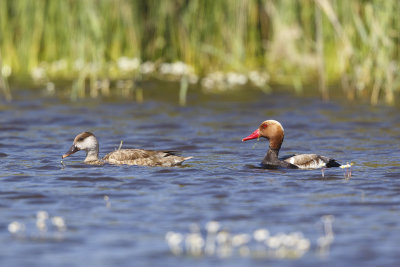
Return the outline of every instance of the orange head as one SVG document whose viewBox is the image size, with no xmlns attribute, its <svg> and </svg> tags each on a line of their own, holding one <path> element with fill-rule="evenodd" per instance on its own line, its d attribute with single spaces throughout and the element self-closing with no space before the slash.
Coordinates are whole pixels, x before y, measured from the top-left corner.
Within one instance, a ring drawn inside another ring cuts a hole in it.
<svg viewBox="0 0 400 267">
<path fill-rule="evenodd" d="M 267 138 L 269 140 L 271 149 L 280 149 L 282 143 L 284 138 L 284 130 L 282 126 L 278 121 L 274 120 L 267 120 L 263 122 L 262 122 L 258 129 L 257 129 L 251 134 L 247 137 L 243 138 L 242 141 L 245 141 L 255 139 L 261 137 Z"/>
</svg>

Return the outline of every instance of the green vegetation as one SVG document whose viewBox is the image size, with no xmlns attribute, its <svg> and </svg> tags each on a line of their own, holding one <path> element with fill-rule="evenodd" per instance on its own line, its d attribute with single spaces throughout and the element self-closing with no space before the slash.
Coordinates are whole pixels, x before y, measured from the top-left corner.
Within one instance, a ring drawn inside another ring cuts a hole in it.
<svg viewBox="0 0 400 267">
<path fill-rule="evenodd" d="M 199 82 L 204 88 L 223 87 L 250 83 L 264 89 L 270 84 L 290 85 L 300 93 L 306 86 L 318 88 L 325 99 L 329 97 L 329 84 L 343 91 L 349 98 L 368 97 L 374 105 L 382 100 L 390 104 L 395 101 L 395 93 L 400 91 L 400 1 L 360 0 L 356 1 L 336 0 L 310 0 L 306 1 L 284 0 L 279 1 L 267 0 L 171 0 L 167 1 L 153 0 L 97 0 L 77 1 L 55 0 L 2 0 L 0 4 L 0 62 L 2 62 L 0 80 L 25 80 L 33 78 L 36 83 L 46 84 L 52 81 L 72 81 L 71 94 L 76 97 L 85 95 L 87 89 L 91 96 L 108 93 L 114 87 L 130 87 L 126 79 L 162 78 L 179 80 L 184 76 L 185 80 L 181 82 L 186 88 L 181 96 L 186 94 L 187 82 Z M 162 65 L 178 61 L 186 63 L 179 65 Z M 116 83 L 117 79 L 125 81 L 122 85 Z"/>
</svg>

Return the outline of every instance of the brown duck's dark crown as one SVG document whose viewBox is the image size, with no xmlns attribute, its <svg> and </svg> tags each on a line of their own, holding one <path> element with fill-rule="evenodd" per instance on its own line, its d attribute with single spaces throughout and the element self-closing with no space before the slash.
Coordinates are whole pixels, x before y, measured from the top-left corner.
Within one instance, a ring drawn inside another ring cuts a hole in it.
<svg viewBox="0 0 400 267">
<path fill-rule="evenodd" d="M 81 141 L 82 141 L 88 137 L 90 136 L 94 136 L 94 134 L 90 132 L 83 132 L 79 134 L 75 137 L 74 142 L 75 143 Z"/>
</svg>

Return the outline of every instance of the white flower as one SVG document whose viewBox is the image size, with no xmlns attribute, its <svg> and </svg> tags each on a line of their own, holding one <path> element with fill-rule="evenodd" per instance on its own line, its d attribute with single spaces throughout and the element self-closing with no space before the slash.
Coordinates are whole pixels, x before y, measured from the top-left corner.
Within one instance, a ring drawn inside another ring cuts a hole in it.
<svg viewBox="0 0 400 267">
<path fill-rule="evenodd" d="M 220 72 L 212 72 L 214 73 L 210 73 L 205 77 L 203 78 L 201 82 L 202 86 L 206 88 L 206 89 L 221 88 L 225 88 L 226 86 L 225 77 L 224 73 Z"/>
<path fill-rule="evenodd" d="M 237 85 L 242 85 L 246 84 L 248 79 L 247 78 L 245 75 L 238 73 L 231 72 L 227 73 L 227 81 L 228 85 L 234 86 Z"/>
<path fill-rule="evenodd" d="M 34 81 L 41 81 L 45 79 L 47 75 L 46 74 L 46 70 L 42 67 L 37 67 L 31 70 L 31 77 L 32 77 Z"/>
<path fill-rule="evenodd" d="M 169 63 L 162 63 L 160 66 L 160 73 L 164 75 L 169 75 L 180 76 L 192 74 L 194 71 L 193 72 L 193 67 L 184 63 L 185 62 L 177 61 L 179 62 Z"/>
<path fill-rule="evenodd" d="M 171 70 L 172 68 L 170 63 L 162 63 L 160 66 L 160 73 L 163 74 L 167 74 L 171 73 Z"/>
<path fill-rule="evenodd" d="M 153 62 L 148 61 L 144 62 L 141 66 L 141 69 L 140 69 L 143 74 L 149 74 L 154 72 L 155 70 L 155 64 Z"/>
<path fill-rule="evenodd" d="M 189 83 L 194 84 L 196 84 L 197 83 L 199 79 L 197 75 L 193 74 L 192 74 L 190 75 L 189 76 Z"/>
<path fill-rule="evenodd" d="M 12 72 L 12 70 L 11 66 L 4 64 L 2 67 L 1 71 L 2 75 L 2 76 L 6 78 L 10 76 Z"/>
<path fill-rule="evenodd" d="M 59 72 L 63 71 L 67 69 L 67 61 L 63 59 L 59 60 L 54 62 L 52 62 L 51 67 L 51 71 L 54 72 Z"/>
<path fill-rule="evenodd" d="M 137 58 L 136 58 L 120 57 L 117 62 L 118 68 L 122 71 L 126 72 L 130 72 L 135 70 L 139 68 L 140 62 L 141 61 Z"/>
<path fill-rule="evenodd" d="M 52 94 L 54 94 L 55 90 L 55 84 L 52 82 L 47 82 L 46 87 L 46 89 L 47 93 Z"/>
<path fill-rule="evenodd" d="M 179 75 L 181 75 L 186 74 L 187 70 L 187 68 L 186 64 L 183 64 L 185 63 L 178 61 L 180 62 L 176 62 L 171 65 L 171 73 L 178 76 Z"/>
<path fill-rule="evenodd" d="M 266 73 L 260 73 L 257 71 L 251 71 L 248 76 L 249 76 L 250 81 L 255 85 L 259 87 L 265 86 L 269 79 L 269 75 Z"/>
<path fill-rule="evenodd" d="M 214 80 L 208 77 L 206 77 L 201 80 L 201 85 L 206 88 L 208 89 L 212 89 L 215 85 L 214 81 L 212 81 Z"/>
<path fill-rule="evenodd" d="M 75 59 L 74 66 L 75 70 L 79 71 L 83 69 L 85 65 L 85 61 L 81 58 L 76 60 Z"/>
</svg>

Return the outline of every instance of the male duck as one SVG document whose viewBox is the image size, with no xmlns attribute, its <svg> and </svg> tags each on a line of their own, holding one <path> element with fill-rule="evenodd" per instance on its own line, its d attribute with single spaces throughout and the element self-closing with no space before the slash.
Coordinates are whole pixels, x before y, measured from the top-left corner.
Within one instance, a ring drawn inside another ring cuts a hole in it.
<svg viewBox="0 0 400 267">
<path fill-rule="evenodd" d="M 319 155 L 315 154 L 304 154 L 292 155 L 281 158 L 278 158 L 279 151 L 281 147 L 284 137 L 284 130 L 282 126 L 278 121 L 274 120 L 267 120 L 262 122 L 258 129 L 257 129 L 251 134 L 247 137 L 242 139 L 242 141 L 245 141 L 258 138 L 263 137 L 269 140 L 269 149 L 262 162 L 262 166 L 265 168 L 278 168 L 280 167 L 287 168 L 314 169 L 321 168 L 340 167 L 341 165 L 334 159 Z"/>
</svg>

